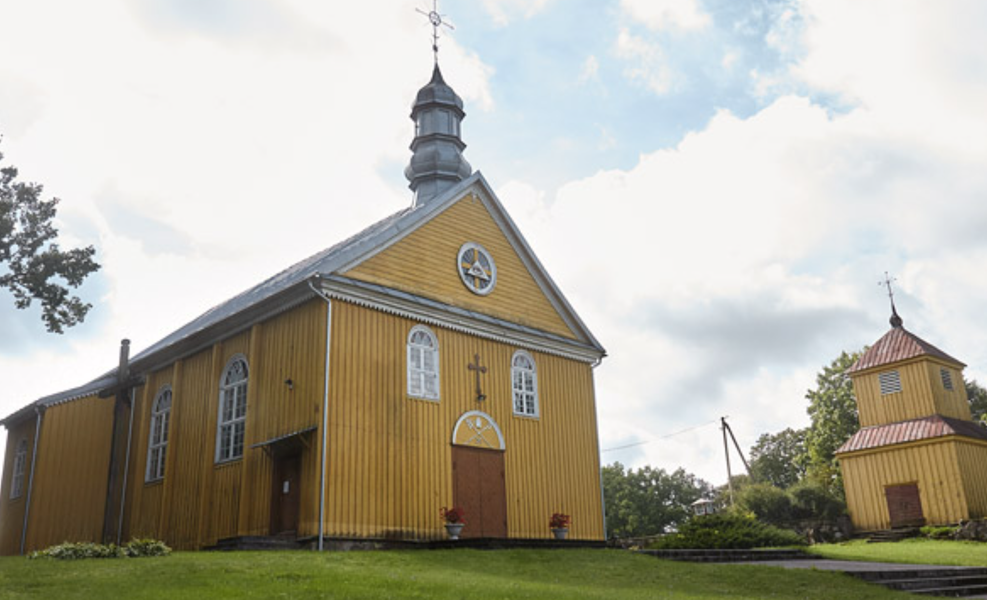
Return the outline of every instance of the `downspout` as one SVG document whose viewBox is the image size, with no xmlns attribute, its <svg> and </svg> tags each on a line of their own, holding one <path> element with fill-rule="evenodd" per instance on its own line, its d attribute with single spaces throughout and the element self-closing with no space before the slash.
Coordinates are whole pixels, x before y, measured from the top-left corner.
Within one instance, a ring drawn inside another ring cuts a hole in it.
<svg viewBox="0 0 987 600">
<path fill-rule="evenodd" d="M 326 332 L 325 355 L 323 414 L 319 483 L 320 492 L 318 534 L 318 544 L 317 548 L 320 552 L 324 550 L 324 525 L 326 494 L 325 482 L 327 459 L 327 440 L 328 416 L 330 362 L 332 303 L 330 299 L 314 286 L 310 280 L 308 284 L 314 293 L 325 301 L 327 306 L 326 317 Z"/>
<path fill-rule="evenodd" d="M 596 404 L 595 370 L 601 363 L 604 356 L 599 356 L 591 365 L 591 378 L 593 382 L 593 399 L 594 413 L 596 420 L 596 440 L 598 455 L 600 457 L 599 424 L 598 412 Z M 606 515 L 606 505 L 604 489 L 603 472 L 602 458 L 601 456 L 599 471 L 599 486 L 601 501 L 601 511 L 604 539 L 605 542 L 608 538 L 607 524 Z"/>
<path fill-rule="evenodd" d="M 25 507 L 20 545 L 20 553 L 22 556 L 25 552 L 26 540 L 30 511 L 37 456 L 43 413 L 43 408 L 40 406 L 36 406 L 36 428 L 33 447 L 27 494 L 25 501 Z"/>
<path fill-rule="evenodd" d="M 127 447 L 125 456 L 120 505 L 120 513 L 119 517 L 116 543 L 119 546 L 121 542 L 125 508 L 126 504 L 126 494 L 128 482 L 129 469 L 129 465 L 131 453 L 132 433 L 135 407 L 135 388 L 131 387 L 130 394 L 129 411 L 130 409 L 127 439 Z"/>
</svg>

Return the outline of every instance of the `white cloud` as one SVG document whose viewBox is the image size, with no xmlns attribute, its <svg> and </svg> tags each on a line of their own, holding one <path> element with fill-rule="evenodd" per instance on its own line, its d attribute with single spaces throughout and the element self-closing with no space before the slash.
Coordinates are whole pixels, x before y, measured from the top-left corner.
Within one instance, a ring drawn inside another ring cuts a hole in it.
<svg viewBox="0 0 987 600">
<path fill-rule="evenodd" d="M 700 30 L 708 26 L 711 20 L 709 15 L 705 12 L 697 0 L 621 0 L 621 7 L 623 11 L 635 20 L 640 22 L 653 30 L 682 30 L 687 31 Z"/>
<path fill-rule="evenodd" d="M 660 44 L 633 34 L 628 29 L 621 29 L 615 43 L 615 52 L 618 57 L 632 64 L 624 69 L 625 77 L 642 85 L 659 95 L 667 93 L 672 85 L 673 75 Z"/>
</svg>

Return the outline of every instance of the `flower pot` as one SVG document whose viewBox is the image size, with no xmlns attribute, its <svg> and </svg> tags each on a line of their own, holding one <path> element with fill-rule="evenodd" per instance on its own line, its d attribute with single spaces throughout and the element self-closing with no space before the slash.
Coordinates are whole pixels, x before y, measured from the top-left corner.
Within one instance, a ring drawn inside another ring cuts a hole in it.
<svg viewBox="0 0 987 600">
<path fill-rule="evenodd" d="M 553 533 L 556 540 L 565 540 L 570 529 L 566 528 L 552 528 L 551 530 Z"/>
<path fill-rule="evenodd" d="M 460 533 L 463 528 L 465 524 L 463 523 L 446 523 L 445 527 L 450 540 L 458 540 Z"/>
</svg>

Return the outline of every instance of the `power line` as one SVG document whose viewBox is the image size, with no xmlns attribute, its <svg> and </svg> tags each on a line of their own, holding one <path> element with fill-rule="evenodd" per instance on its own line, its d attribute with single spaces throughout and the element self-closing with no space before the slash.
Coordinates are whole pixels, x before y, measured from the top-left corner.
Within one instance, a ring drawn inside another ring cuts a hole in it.
<svg viewBox="0 0 987 600">
<path fill-rule="evenodd" d="M 604 453 L 643 445 L 666 439 L 713 424 L 719 423 L 719 420 L 713 420 L 708 422 L 696 425 L 664 435 L 658 437 L 653 439 L 601 450 L 601 454 Z"/>
</svg>

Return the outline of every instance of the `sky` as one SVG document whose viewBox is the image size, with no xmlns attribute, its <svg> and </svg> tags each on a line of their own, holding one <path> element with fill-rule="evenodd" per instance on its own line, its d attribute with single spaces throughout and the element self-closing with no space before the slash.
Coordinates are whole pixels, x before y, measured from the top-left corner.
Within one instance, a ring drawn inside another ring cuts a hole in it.
<svg viewBox="0 0 987 600">
<path fill-rule="evenodd" d="M 874 342 L 889 328 L 884 272 L 895 277 L 896 302 L 906 328 L 968 364 L 966 378 L 987 381 L 987 118 L 987 2 L 878 0 L 444 0 L 440 60 L 445 79 L 464 99 L 466 159 L 486 177 L 557 284 L 609 354 L 595 372 L 602 462 L 686 470 L 719 485 L 726 477 L 718 420 L 725 415 L 745 452 L 762 433 L 808 425 L 805 395 L 821 368 L 839 355 Z M 102 267 L 79 291 L 94 307 L 85 322 L 60 336 L 46 333 L 38 309 L 18 311 L 10 295 L 0 290 L 0 413 L 5 415 L 42 396 L 84 383 L 115 366 L 120 338 L 130 338 L 136 353 L 221 301 L 411 203 L 403 169 L 410 157 L 412 99 L 431 76 L 431 28 L 418 10 L 431 10 L 430 0 L 333 3 L 310 0 L 0 0 L 0 150 L 26 181 L 43 182 L 46 196 L 61 198 L 58 219 L 63 246 L 94 245 Z"/>
</svg>

